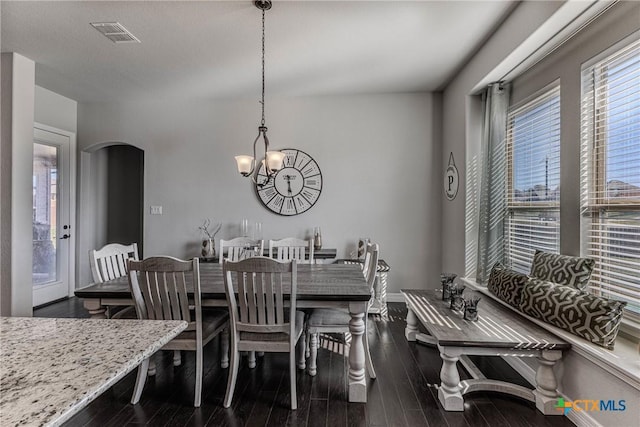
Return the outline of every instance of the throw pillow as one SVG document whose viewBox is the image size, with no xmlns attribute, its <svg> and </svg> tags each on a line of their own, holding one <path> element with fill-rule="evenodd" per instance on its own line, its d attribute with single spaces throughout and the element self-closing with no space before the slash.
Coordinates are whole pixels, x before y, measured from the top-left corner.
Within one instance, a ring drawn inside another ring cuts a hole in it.
<svg viewBox="0 0 640 427">
<path fill-rule="evenodd" d="M 488 290 L 494 294 L 500 299 L 514 307 L 519 308 L 522 288 L 529 276 L 527 276 L 507 268 L 498 262 L 492 268 L 487 286 Z"/>
<path fill-rule="evenodd" d="M 522 290 L 521 303 L 520 308 L 523 313 L 558 327 L 603 347 L 613 350 L 626 302 L 605 299 L 569 286 L 559 285 L 534 278 L 530 278 Z"/>
<path fill-rule="evenodd" d="M 530 276 L 543 280 L 552 282 L 561 285 L 571 286 L 578 289 L 582 289 L 586 288 L 594 266 L 595 261 L 591 259 L 549 253 L 537 250 L 534 256 L 531 268 Z"/>
</svg>

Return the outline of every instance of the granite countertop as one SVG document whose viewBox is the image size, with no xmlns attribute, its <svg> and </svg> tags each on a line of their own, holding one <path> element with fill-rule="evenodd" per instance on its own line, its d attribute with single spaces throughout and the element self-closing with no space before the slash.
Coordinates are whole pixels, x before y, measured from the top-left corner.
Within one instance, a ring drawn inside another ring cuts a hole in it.
<svg viewBox="0 0 640 427">
<path fill-rule="evenodd" d="M 126 319 L 68 319 L 0 317 L 0 425 L 4 427 L 15 426 L 55 426 L 61 424 L 114 384 L 188 326 L 185 321 L 161 321 Z"/>
</svg>

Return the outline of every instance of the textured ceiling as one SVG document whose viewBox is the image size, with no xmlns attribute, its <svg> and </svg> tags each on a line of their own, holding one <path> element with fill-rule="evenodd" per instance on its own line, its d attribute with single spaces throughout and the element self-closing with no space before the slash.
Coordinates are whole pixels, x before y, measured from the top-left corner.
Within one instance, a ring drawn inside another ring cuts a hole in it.
<svg viewBox="0 0 640 427">
<path fill-rule="evenodd" d="M 260 56 L 261 12 L 249 1 L 123 1 L 39 2 L 2 0 L 1 5 L 1 52 L 16 52 L 36 61 L 36 84 L 81 102 L 107 102 L 165 98 L 214 98 L 260 96 Z M 275 0 L 273 7 L 266 15 L 266 49 L 267 95 L 308 95 L 377 92 L 407 92 L 440 90 L 513 7 L 512 1 L 281 1 Z M 142 44 L 113 44 L 88 24 L 97 21 L 118 21 L 141 40 Z"/>
</svg>

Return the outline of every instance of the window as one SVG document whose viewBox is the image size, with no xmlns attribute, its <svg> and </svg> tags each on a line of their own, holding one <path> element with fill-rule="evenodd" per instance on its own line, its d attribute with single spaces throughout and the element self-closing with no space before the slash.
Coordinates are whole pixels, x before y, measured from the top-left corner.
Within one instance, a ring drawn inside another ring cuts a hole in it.
<svg viewBox="0 0 640 427">
<path fill-rule="evenodd" d="M 507 156 L 505 238 L 505 259 L 508 265 L 515 270 L 528 274 L 535 249 L 559 253 L 560 164 L 560 87 L 556 86 L 520 106 L 510 109 L 507 120 L 507 137 L 506 146 Z"/>
<path fill-rule="evenodd" d="M 584 255 L 596 259 L 596 265 L 590 283 L 591 291 L 596 294 L 628 302 L 627 310 L 630 315 L 640 320 L 640 40 L 635 42 L 582 69 L 581 168 L 581 206 Z"/>
</svg>

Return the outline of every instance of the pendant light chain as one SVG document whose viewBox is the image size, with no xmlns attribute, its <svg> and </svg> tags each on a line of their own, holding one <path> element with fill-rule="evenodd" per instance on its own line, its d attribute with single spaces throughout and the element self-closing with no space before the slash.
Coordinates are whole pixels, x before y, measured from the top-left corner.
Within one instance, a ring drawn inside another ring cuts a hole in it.
<svg viewBox="0 0 640 427">
<path fill-rule="evenodd" d="M 262 113 L 261 126 L 265 127 L 265 10 L 263 7 L 262 12 L 262 97 L 261 101 L 262 109 Z"/>
</svg>

